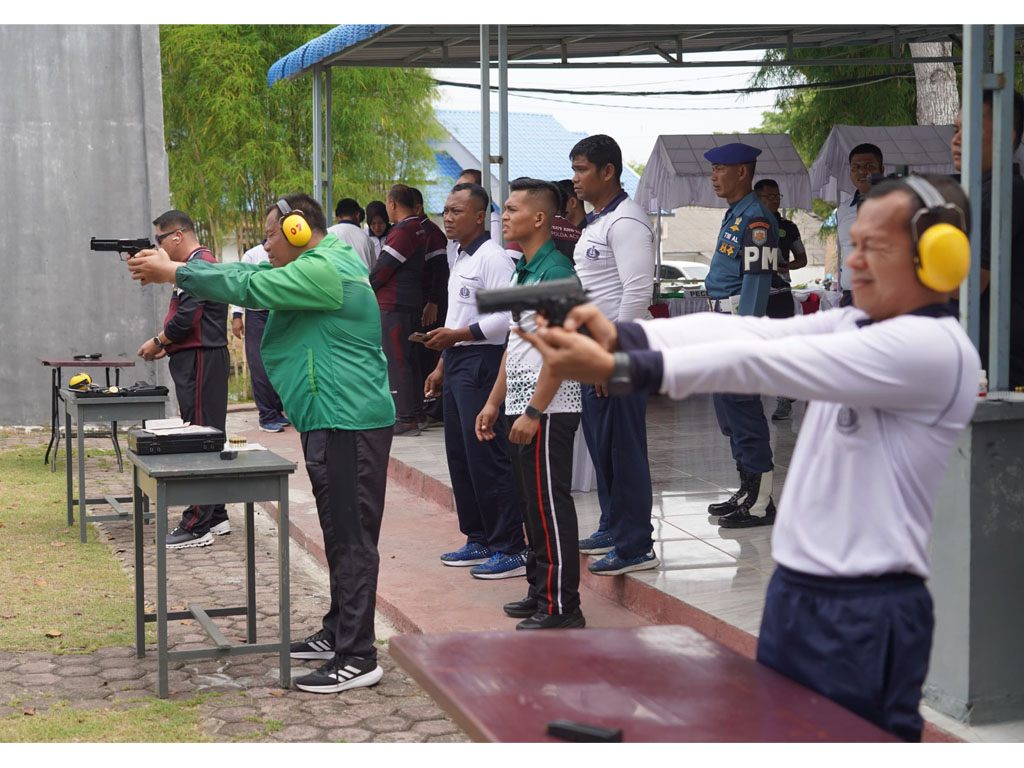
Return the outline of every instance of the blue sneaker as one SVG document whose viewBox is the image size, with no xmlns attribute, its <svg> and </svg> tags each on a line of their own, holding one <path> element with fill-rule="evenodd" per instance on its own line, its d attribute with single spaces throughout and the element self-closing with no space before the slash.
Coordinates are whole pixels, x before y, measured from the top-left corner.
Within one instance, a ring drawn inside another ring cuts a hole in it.
<svg viewBox="0 0 1024 768">
<path fill-rule="evenodd" d="M 259 430 L 265 432 L 275 433 L 283 431 L 284 427 L 283 423 L 277 422 L 271 422 L 267 424 L 259 424 Z"/>
<path fill-rule="evenodd" d="M 468 543 L 456 551 L 441 554 L 440 558 L 443 564 L 450 566 L 472 566 L 487 562 L 492 555 L 491 549 L 479 543 Z"/>
<path fill-rule="evenodd" d="M 471 569 L 470 573 L 473 577 L 483 579 L 499 579 L 526 576 L 526 559 L 521 553 L 509 554 L 497 552 L 486 562 Z"/>
<path fill-rule="evenodd" d="M 660 565 L 660 561 L 655 554 L 653 549 L 637 557 L 625 559 L 618 556 L 614 548 L 603 557 L 589 565 L 588 570 L 593 573 L 600 575 L 616 575 L 639 570 L 653 569 Z"/>
<path fill-rule="evenodd" d="M 291 423 L 289 419 L 285 416 L 281 416 L 278 420 L 278 421 L 281 425 L 286 427 L 291 425 Z"/>
<path fill-rule="evenodd" d="M 598 530 L 591 534 L 589 537 L 579 540 L 579 551 L 583 554 L 603 554 L 608 552 L 614 548 L 614 544 L 610 532 Z"/>
</svg>

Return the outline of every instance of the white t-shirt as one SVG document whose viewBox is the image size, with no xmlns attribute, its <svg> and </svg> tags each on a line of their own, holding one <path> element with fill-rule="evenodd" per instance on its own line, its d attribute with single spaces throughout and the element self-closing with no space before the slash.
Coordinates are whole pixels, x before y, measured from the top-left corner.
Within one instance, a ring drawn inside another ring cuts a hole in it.
<svg viewBox="0 0 1024 768">
<path fill-rule="evenodd" d="M 650 318 L 649 307 L 653 297 L 653 279 L 655 267 L 654 238 L 647 216 L 640 207 L 623 192 L 599 213 L 587 215 L 588 223 L 575 247 L 574 260 L 577 274 L 583 286 L 588 292 L 588 300 L 597 305 L 605 316 L 613 320 L 622 321 Z"/>
<path fill-rule="evenodd" d="M 837 277 L 841 290 L 852 290 L 849 273 L 845 266 L 846 261 L 852 253 L 852 243 L 850 237 L 850 229 L 857 216 L 859 195 L 855 194 L 854 196 L 839 204 L 836 210 L 837 222 L 837 239 L 839 247 L 839 273 Z"/>
<path fill-rule="evenodd" d="M 378 254 L 369 238 L 359 225 L 353 222 L 343 221 L 328 228 L 327 231 L 335 235 L 342 241 L 350 245 L 367 267 L 367 271 L 372 270 Z"/>
<path fill-rule="evenodd" d="M 269 257 L 262 243 L 260 243 L 255 246 L 247 250 L 239 260 L 244 263 L 255 264 L 263 262 L 269 261 Z M 234 317 L 235 314 L 244 314 L 244 308 L 239 306 L 231 305 L 229 313 L 229 319 Z"/>
<path fill-rule="evenodd" d="M 506 384 L 505 413 L 514 416 L 522 414 L 533 397 L 543 362 L 543 358 L 540 352 L 516 334 L 511 332 L 512 328 L 520 327 L 527 332 L 534 332 L 537 328 L 534 311 L 521 312 L 519 325 L 511 323 L 506 354 Z M 573 380 L 563 380 L 549 404 L 545 409 L 544 413 L 580 413 L 582 409 L 580 383 Z"/>
<path fill-rule="evenodd" d="M 663 350 L 664 372 L 661 391 L 678 400 L 690 394 L 714 392 L 780 394 L 809 401 L 780 501 L 772 539 L 772 555 L 778 563 L 804 573 L 830 577 L 861 577 L 904 571 L 928 578 L 932 507 L 956 441 L 975 410 L 980 366 L 979 356 L 955 317 L 909 314 L 858 327 L 868 316 L 860 309 L 850 308 L 778 320 L 712 313 L 701 313 L 640 324 L 652 349 Z"/>
</svg>

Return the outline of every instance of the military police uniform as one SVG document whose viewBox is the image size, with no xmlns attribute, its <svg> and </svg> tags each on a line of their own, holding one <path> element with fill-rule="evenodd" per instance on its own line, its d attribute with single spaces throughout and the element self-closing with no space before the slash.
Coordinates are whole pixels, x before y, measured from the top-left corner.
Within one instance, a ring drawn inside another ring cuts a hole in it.
<svg viewBox="0 0 1024 768">
<path fill-rule="evenodd" d="M 763 316 L 766 310 L 773 274 L 777 271 L 779 254 L 777 220 L 752 191 L 730 205 L 723 220 L 705 285 L 715 311 L 743 315 Z M 720 429 L 730 439 L 731 451 L 740 475 L 740 488 L 728 501 L 709 506 L 709 513 L 719 516 L 719 524 L 725 527 L 748 527 L 774 523 L 775 507 L 772 495 L 773 465 L 769 431 L 760 396 L 756 394 L 716 394 L 713 398 Z M 760 153 L 759 149 L 738 143 L 734 143 L 709 150 L 704 157 L 713 164 L 735 165 L 753 162 Z"/>
</svg>

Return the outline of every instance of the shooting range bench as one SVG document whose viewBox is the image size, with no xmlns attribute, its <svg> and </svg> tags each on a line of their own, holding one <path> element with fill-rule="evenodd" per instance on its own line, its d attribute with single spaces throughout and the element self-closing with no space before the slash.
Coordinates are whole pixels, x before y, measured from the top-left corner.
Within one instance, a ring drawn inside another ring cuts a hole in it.
<svg viewBox="0 0 1024 768">
<path fill-rule="evenodd" d="M 568 720 L 609 729 L 621 729 L 624 742 L 890 742 L 898 740 L 869 722 L 765 666 L 732 651 L 688 627 L 663 625 L 621 629 L 579 629 L 532 632 L 482 632 L 435 635 L 403 635 L 392 637 L 388 646 L 393 659 L 476 741 L 523 742 L 559 741 L 545 732 L 547 722 Z"/>
<path fill-rule="evenodd" d="M 58 390 L 58 398 L 63 404 L 67 437 L 66 456 L 66 491 L 67 523 L 69 527 L 74 523 L 73 508 L 76 501 L 79 506 L 80 541 L 84 543 L 87 537 L 86 521 L 128 520 L 130 513 L 120 505 L 133 499 L 129 496 L 117 497 L 110 493 L 96 498 L 87 498 L 85 471 L 85 424 L 93 422 L 110 422 L 115 447 L 117 451 L 119 472 L 122 468 L 120 452 L 117 448 L 116 425 L 118 421 L 143 421 L 147 419 L 160 419 L 164 417 L 169 395 L 83 397 L 77 392 L 69 390 Z M 98 515 L 86 515 L 87 504 L 108 504 L 116 511 L 112 514 Z M 72 463 L 73 452 L 77 463 L 78 487 L 78 499 L 74 498 Z M 71 439 L 73 419 L 77 427 L 77 451 L 73 451 Z"/>
<path fill-rule="evenodd" d="M 61 389 L 61 369 L 65 367 L 72 368 L 105 368 L 106 387 L 111 387 L 110 372 L 112 367 L 115 371 L 115 387 L 120 385 L 120 368 L 134 367 L 135 361 L 121 357 L 101 357 L 90 359 L 76 359 L 72 356 L 49 356 L 39 358 L 43 366 L 51 367 L 51 435 L 44 458 L 44 464 L 49 463 L 51 447 L 55 458 L 60 443 L 59 396 Z M 118 462 L 119 471 L 123 469 L 120 450 L 116 434 L 116 423 L 111 423 L 111 436 Z M 67 431 L 67 438 L 70 444 L 70 431 Z M 51 466 L 51 471 L 55 471 L 55 462 Z"/>
<path fill-rule="evenodd" d="M 280 685 L 286 689 L 290 684 L 290 634 L 288 480 L 297 465 L 269 451 L 239 451 L 235 460 L 223 460 L 217 452 L 141 456 L 130 450 L 125 455 L 133 465 L 136 647 L 138 659 L 145 656 L 145 622 L 157 623 L 158 697 L 168 697 L 168 663 L 170 659 L 190 659 L 261 653 L 280 653 Z M 207 609 L 197 604 L 189 604 L 186 610 L 167 611 L 167 553 L 165 542 L 168 530 L 168 507 L 177 505 L 245 502 L 246 606 Z M 256 618 L 254 501 L 278 500 L 279 641 L 256 644 Z M 145 612 L 144 546 L 143 525 L 151 500 L 155 506 L 156 530 L 156 596 L 154 613 Z M 168 650 L 168 620 L 193 619 L 207 632 L 216 647 L 206 649 L 172 651 Z M 243 614 L 247 617 L 246 644 L 232 645 L 210 618 Z"/>
</svg>

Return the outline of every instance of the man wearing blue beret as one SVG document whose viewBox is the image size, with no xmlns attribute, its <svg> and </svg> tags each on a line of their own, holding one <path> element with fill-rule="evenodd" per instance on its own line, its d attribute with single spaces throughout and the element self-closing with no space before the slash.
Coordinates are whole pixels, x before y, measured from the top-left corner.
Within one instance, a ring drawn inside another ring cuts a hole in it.
<svg viewBox="0 0 1024 768">
<path fill-rule="evenodd" d="M 730 143 L 710 150 L 703 155 L 711 164 L 711 181 L 716 195 L 729 203 L 716 244 L 705 286 L 715 311 L 742 315 L 765 316 L 773 273 L 777 270 L 779 254 L 777 222 L 753 190 L 753 178 L 760 149 L 740 143 Z M 709 514 L 718 517 L 719 526 L 729 528 L 742 528 L 773 524 L 776 507 L 772 498 L 773 462 L 769 431 L 760 396 L 756 394 L 714 394 L 713 399 L 720 429 L 730 439 L 731 451 L 740 475 L 740 488 L 726 501 L 709 505 Z"/>
</svg>

